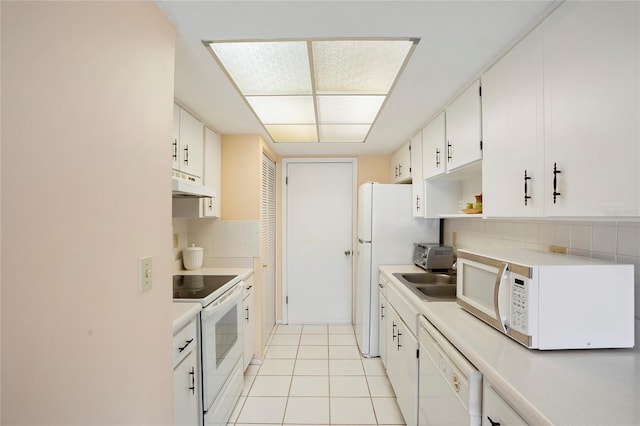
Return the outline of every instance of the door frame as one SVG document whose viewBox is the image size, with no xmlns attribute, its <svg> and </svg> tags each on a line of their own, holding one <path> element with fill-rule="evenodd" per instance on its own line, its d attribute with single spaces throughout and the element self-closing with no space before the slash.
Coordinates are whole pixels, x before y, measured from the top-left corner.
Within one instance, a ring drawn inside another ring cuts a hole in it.
<svg viewBox="0 0 640 426">
<path fill-rule="evenodd" d="M 353 296 L 355 275 L 354 250 L 356 240 L 357 224 L 357 158 L 286 158 L 282 160 L 282 177 L 281 181 L 282 191 L 282 265 L 281 271 L 282 287 L 281 299 L 282 313 L 282 323 L 288 324 L 288 305 L 286 301 L 288 294 L 288 245 L 287 247 L 288 233 L 287 217 L 288 207 L 288 187 L 287 183 L 288 171 L 288 165 L 292 163 L 343 163 L 350 164 L 352 168 L 352 180 L 353 184 L 352 193 L 352 208 L 351 265 L 352 275 L 351 280 L 352 302 L 352 321 L 353 323 L 354 307 L 355 300 Z"/>
</svg>

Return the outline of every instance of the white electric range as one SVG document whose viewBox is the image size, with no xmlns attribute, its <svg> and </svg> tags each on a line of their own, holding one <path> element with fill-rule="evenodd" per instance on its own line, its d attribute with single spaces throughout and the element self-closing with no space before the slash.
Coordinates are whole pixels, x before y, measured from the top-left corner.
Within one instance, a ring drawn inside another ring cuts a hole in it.
<svg viewBox="0 0 640 426">
<path fill-rule="evenodd" d="M 241 393 L 243 382 L 243 327 L 242 304 L 242 282 L 239 275 L 190 275 L 173 275 L 173 302 L 199 302 L 203 308 L 199 315 L 199 328 L 198 352 L 200 359 L 199 389 L 201 389 L 200 404 L 202 411 L 202 425 L 225 425 Z"/>
</svg>

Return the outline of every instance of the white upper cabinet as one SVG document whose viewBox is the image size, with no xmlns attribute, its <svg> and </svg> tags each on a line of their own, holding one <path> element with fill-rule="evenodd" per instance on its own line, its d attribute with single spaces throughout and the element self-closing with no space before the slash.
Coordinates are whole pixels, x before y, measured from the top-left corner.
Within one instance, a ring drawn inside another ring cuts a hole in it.
<svg viewBox="0 0 640 426">
<path fill-rule="evenodd" d="M 198 120 L 186 111 L 174 103 L 174 113 L 172 151 L 172 168 L 193 176 L 202 177 L 203 169 L 203 147 L 204 127 L 203 123 Z"/>
<path fill-rule="evenodd" d="M 221 204 L 220 200 L 221 184 L 221 139 L 220 135 L 205 127 L 204 140 L 204 159 L 203 182 L 205 186 L 214 189 L 216 197 L 210 197 L 202 199 L 202 217 L 220 217 Z"/>
<path fill-rule="evenodd" d="M 422 149 L 423 143 L 421 131 L 411 139 L 411 154 L 410 159 L 412 183 L 412 200 L 413 206 L 412 208 L 414 217 L 425 217 L 425 210 L 424 206 L 425 202 L 424 195 L 423 174 L 422 155 Z"/>
<path fill-rule="evenodd" d="M 476 81 L 468 88 L 450 105 L 446 109 L 446 129 L 447 143 L 445 156 L 447 163 L 447 170 L 452 171 L 458 168 L 468 165 L 482 159 L 482 154 L 481 109 L 480 82 Z"/>
<path fill-rule="evenodd" d="M 639 63 L 639 2 L 565 2 L 543 23 L 545 152 L 545 211 L 547 216 L 640 216 L 640 190 Z"/>
<path fill-rule="evenodd" d="M 442 112 L 424 128 L 422 132 L 422 171 L 424 179 L 428 179 L 445 173 L 446 161 L 446 135 L 445 112 Z"/>
<path fill-rule="evenodd" d="M 411 141 L 408 141 L 398 150 L 391 156 L 391 183 L 407 183 L 411 178 Z"/>
<path fill-rule="evenodd" d="M 178 105 L 174 104 L 173 107 L 173 118 L 172 157 L 172 169 L 176 170 L 180 170 L 180 151 L 179 147 L 180 133 L 180 113 L 181 109 Z"/>
<path fill-rule="evenodd" d="M 544 180 L 543 173 L 544 151 L 543 90 L 542 31 L 539 27 L 527 37 L 482 76 L 483 165 L 483 210 L 485 215 L 493 217 L 539 216 L 543 215 L 543 196 Z"/>
</svg>

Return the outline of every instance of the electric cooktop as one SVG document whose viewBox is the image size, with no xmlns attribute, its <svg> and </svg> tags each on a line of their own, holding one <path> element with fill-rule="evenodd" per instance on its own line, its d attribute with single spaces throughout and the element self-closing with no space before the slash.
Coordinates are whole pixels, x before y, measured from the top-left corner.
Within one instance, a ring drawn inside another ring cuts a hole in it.
<svg viewBox="0 0 640 426">
<path fill-rule="evenodd" d="M 173 297 L 174 301 L 182 301 L 199 302 L 203 303 L 206 299 L 208 305 L 211 301 L 218 297 L 215 293 L 224 293 L 231 285 L 232 282 L 237 282 L 238 275 L 175 275 L 173 278 Z M 231 284 L 225 288 L 224 288 L 227 284 Z"/>
</svg>

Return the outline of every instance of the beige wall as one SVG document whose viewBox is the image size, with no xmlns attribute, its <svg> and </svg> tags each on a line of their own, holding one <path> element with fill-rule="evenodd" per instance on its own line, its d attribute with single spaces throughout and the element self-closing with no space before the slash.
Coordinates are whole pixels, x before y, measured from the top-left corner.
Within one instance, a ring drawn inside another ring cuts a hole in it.
<svg viewBox="0 0 640 426">
<path fill-rule="evenodd" d="M 261 168 L 257 166 L 261 163 L 261 139 L 259 135 L 222 135 L 221 154 L 221 180 L 222 184 L 221 193 L 221 220 L 259 220 L 260 214 L 260 203 L 261 195 L 260 190 Z"/>
<path fill-rule="evenodd" d="M 171 329 L 171 208 L 168 142 L 171 138 L 175 30 L 154 2 L 1 2 L 2 21 L 2 156 L 1 160 L 2 236 L 2 358 L 1 392 L 2 424 L 52 424 L 157 425 L 173 423 Z M 153 256 L 153 290 L 138 295 L 138 258 Z"/>
<path fill-rule="evenodd" d="M 372 181 L 380 183 L 390 183 L 390 156 L 358 156 L 357 161 L 358 173 L 357 177 L 358 181 L 358 186 L 368 181 Z"/>
</svg>

